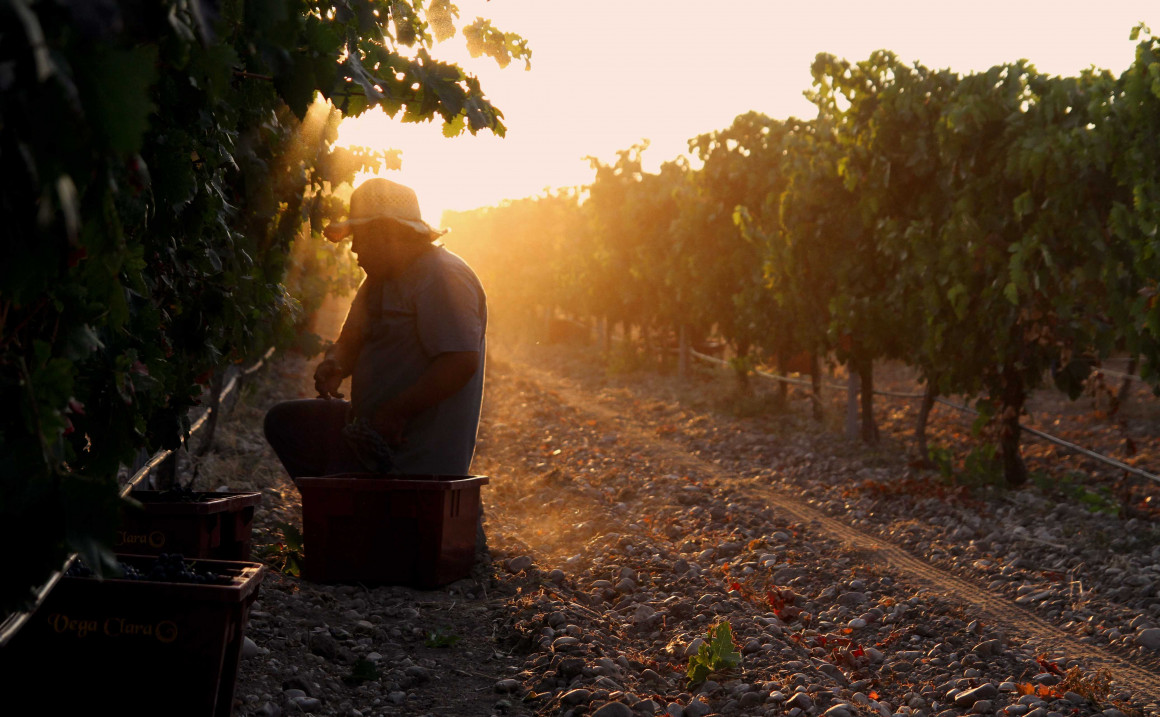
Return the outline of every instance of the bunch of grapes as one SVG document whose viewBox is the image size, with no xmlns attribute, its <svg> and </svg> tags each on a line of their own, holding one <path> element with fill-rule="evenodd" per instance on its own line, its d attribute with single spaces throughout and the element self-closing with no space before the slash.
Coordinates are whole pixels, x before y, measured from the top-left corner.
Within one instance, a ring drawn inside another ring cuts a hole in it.
<svg viewBox="0 0 1160 717">
<path fill-rule="evenodd" d="M 84 578 L 91 577 L 93 574 L 92 570 L 84 562 L 84 561 L 78 558 L 72 562 L 72 563 L 65 572 L 65 576 L 70 577 L 75 577 Z"/>
<path fill-rule="evenodd" d="M 118 561 L 117 565 L 121 575 L 119 576 L 123 579 L 134 580 L 141 580 L 145 579 L 139 570 L 132 565 Z"/>
<path fill-rule="evenodd" d="M 201 584 L 229 584 L 232 580 L 227 576 L 221 576 L 211 571 L 204 571 L 195 568 L 193 563 L 187 563 L 183 555 L 179 553 L 162 553 L 146 571 L 137 578 L 130 578 L 126 574 L 127 579 L 141 579 L 153 581 Z"/>
<path fill-rule="evenodd" d="M 123 562 L 117 562 L 120 579 L 165 582 L 219 585 L 230 585 L 233 579 L 226 575 L 220 575 L 211 571 L 196 568 L 194 562 L 187 563 L 181 553 L 162 553 L 150 564 L 141 569 Z M 93 571 L 79 558 L 73 564 L 65 574 L 70 577 L 93 577 Z"/>
</svg>

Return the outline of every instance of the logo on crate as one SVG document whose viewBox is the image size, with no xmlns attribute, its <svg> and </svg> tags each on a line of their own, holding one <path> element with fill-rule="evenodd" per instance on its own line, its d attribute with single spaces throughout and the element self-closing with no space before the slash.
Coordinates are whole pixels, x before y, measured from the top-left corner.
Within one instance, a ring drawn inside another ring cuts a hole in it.
<svg viewBox="0 0 1160 717">
<path fill-rule="evenodd" d="M 111 616 L 103 619 L 75 618 L 60 613 L 49 616 L 48 623 L 57 634 L 73 634 L 80 639 L 99 633 L 112 638 L 125 637 L 155 637 L 159 642 L 170 643 L 177 639 L 179 630 L 175 622 L 168 620 L 160 620 L 157 624 L 137 622 L 125 617 Z"/>
<path fill-rule="evenodd" d="M 128 533 L 125 531 L 118 531 L 115 547 L 130 546 L 148 546 L 152 548 L 160 548 L 164 546 L 166 542 L 166 537 L 164 533 L 160 531 L 153 531 L 147 534 L 142 533 L 140 534 Z"/>
</svg>

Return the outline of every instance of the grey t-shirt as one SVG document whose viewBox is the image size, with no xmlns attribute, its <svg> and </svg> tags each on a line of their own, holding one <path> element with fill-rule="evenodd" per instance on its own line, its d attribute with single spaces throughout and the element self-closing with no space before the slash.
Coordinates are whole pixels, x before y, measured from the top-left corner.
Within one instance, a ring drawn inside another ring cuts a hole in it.
<svg viewBox="0 0 1160 717">
<path fill-rule="evenodd" d="M 467 475 L 473 455 L 482 402 L 487 314 L 485 295 L 477 276 L 460 257 L 439 246 L 420 255 L 399 278 L 377 282 L 367 281 L 359 288 L 340 341 L 351 340 L 361 342 L 352 376 L 351 398 L 355 416 L 370 418 L 378 406 L 414 383 L 440 353 L 474 351 L 479 353 L 479 367 L 469 383 L 447 399 L 415 417 L 404 431 L 405 444 L 393 447 L 396 466 L 405 474 Z"/>
</svg>

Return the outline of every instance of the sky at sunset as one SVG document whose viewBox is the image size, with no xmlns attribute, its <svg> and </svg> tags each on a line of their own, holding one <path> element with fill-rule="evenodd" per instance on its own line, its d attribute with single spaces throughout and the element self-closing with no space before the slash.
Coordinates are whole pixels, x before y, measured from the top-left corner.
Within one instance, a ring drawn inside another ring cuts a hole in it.
<svg viewBox="0 0 1160 717">
<path fill-rule="evenodd" d="M 842 1 L 785 3 L 780 0 L 570 0 L 458 0 L 461 25 L 483 15 L 501 29 L 523 35 L 533 50 L 531 71 L 516 62 L 501 71 L 492 60 L 469 58 L 460 36 L 435 46 L 433 54 L 478 76 L 487 95 L 504 114 L 508 137 L 501 139 L 486 133 L 446 140 L 438 123 L 405 125 L 376 111 L 343 123 L 339 143 L 402 149 L 403 170 L 385 175 L 416 188 L 426 219 L 437 224 L 444 209 L 462 210 L 541 193 L 545 188 L 583 185 L 593 179 L 586 155 L 612 162 L 617 151 L 648 138 L 645 166 L 652 169 L 684 152 L 691 137 L 728 126 L 736 115 L 753 110 L 775 117 L 813 117 L 814 111 L 802 93 L 810 88 L 809 64 L 820 51 L 856 62 L 877 49 L 890 49 L 905 61 L 966 73 L 1026 57 L 1043 73 L 1071 75 L 1093 65 L 1120 74 L 1131 62 L 1135 46 L 1128 38 L 1131 28 L 1141 21 L 1160 34 L 1160 0 L 1053 1 L 985 0 L 958 3 L 906 2 L 875 3 Z"/>
</svg>

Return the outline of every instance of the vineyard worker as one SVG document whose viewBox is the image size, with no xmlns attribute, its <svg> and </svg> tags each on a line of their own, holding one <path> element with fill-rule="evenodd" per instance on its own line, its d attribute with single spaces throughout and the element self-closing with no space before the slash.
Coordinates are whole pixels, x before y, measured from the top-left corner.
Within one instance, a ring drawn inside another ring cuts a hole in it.
<svg viewBox="0 0 1160 717">
<path fill-rule="evenodd" d="M 265 435 L 292 478 L 351 472 L 395 472 L 407 474 L 467 475 L 473 455 L 482 402 L 487 314 L 484 291 L 473 270 L 460 258 L 433 241 L 442 234 L 423 221 L 414 190 L 380 177 L 364 181 L 351 195 L 349 219 L 328 225 L 323 234 L 333 242 L 353 235 L 351 249 L 368 277 L 358 290 L 339 337 L 313 374 L 319 398 L 283 402 L 271 408 L 265 419 Z M 337 393 L 343 378 L 352 376 L 350 404 Z"/>
</svg>

